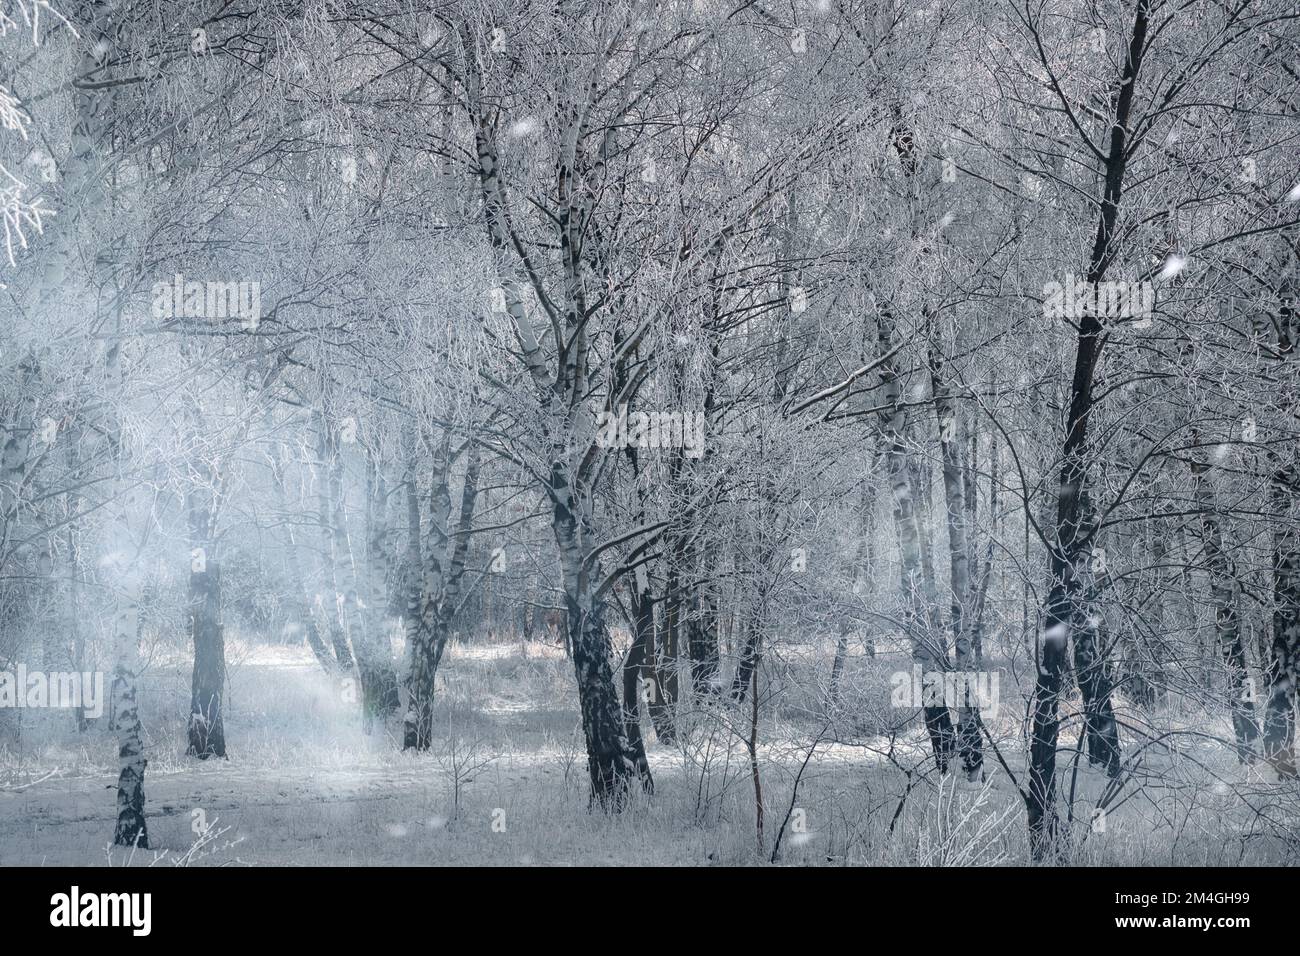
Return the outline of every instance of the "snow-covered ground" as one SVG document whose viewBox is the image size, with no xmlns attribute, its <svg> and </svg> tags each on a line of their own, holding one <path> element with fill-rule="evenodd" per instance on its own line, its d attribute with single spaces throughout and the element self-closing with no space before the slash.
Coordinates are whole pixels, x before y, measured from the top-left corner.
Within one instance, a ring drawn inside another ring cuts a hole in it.
<svg viewBox="0 0 1300 956">
<path fill-rule="evenodd" d="M 150 850 L 111 849 L 116 774 L 114 745 L 101 727 L 76 735 L 67 713 L 23 713 L 20 735 L 9 729 L 0 758 L 0 865 L 361 864 L 747 864 L 758 859 L 753 783 L 747 750 L 749 708 L 697 713 L 684 743 L 659 744 L 645 721 L 656 792 L 616 818 L 587 811 L 585 761 L 569 662 L 553 645 L 514 643 L 450 647 L 440 674 L 435 748 L 425 755 L 402 754 L 391 726 L 365 734 L 349 696 L 299 648 L 232 646 L 226 718 L 230 759 L 202 762 L 183 756 L 188 674 L 180 662 L 155 659 L 142 682 L 142 711 L 150 760 L 146 782 Z M 791 864 L 1019 863 L 1025 858 L 1024 806 L 1006 771 L 990 751 L 986 787 L 967 791 L 935 776 L 916 722 L 892 737 L 879 719 L 889 690 L 880 678 L 897 664 L 853 654 L 844 677 L 853 714 L 828 728 L 791 708 L 761 715 L 759 766 L 764 798 L 764 859 L 781 832 L 780 862 Z M 1160 770 L 1161 784 L 1116 803 L 1099 823 L 1091 812 L 1107 783 L 1098 772 L 1062 759 L 1061 788 L 1074 797 L 1079 863 L 1210 864 L 1280 862 L 1293 852 L 1275 834 L 1297 820 L 1296 793 L 1239 767 L 1214 743 L 1186 736 L 1179 754 L 1152 747 L 1148 761 Z M 812 644 L 778 662 L 784 700 L 798 700 L 798 677 L 824 666 L 829 648 Z M 1011 773 L 1022 775 L 1017 705 L 1003 707 L 990 727 Z M 794 782 L 813 743 L 817 745 L 794 792 Z"/>
</svg>

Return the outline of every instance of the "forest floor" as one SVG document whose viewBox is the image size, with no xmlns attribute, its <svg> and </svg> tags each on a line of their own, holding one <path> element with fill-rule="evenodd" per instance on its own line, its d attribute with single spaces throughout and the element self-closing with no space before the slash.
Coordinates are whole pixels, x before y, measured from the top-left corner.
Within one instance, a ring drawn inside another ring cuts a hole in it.
<svg viewBox="0 0 1300 956">
<path fill-rule="evenodd" d="M 140 698 L 150 764 L 145 778 L 150 849 L 111 848 L 116 776 L 114 742 L 101 727 L 77 735 L 67 712 L 23 712 L 0 743 L 0 865 L 742 865 L 770 859 L 779 834 L 779 863 L 799 865 L 997 864 L 1025 862 L 1024 804 L 1012 777 L 1023 778 L 1019 698 L 986 721 L 1002 759 L 987 752 L 987 783 L 972 787 L 936 773 L 917 721 L 902 721 L 889 708 L 889 673 L 907 665 L 902 655 L 869 658 L 856 648 L 845 671 L 845 719 L 816 718 L 814 672 L 828 671 L 829 648 L 809 644 L 774 662 L 760 717 L 758 759 L 765 811 L 761 858 L 748 748 L 750 709 L 716 708 L 693 715 L 677 744 L 659 743 L 645 721 L 655 791 L 615 817 L 587 811 L 585 759 L 570 665 L 560 650 L 544 642 L 450 646 L 440 673 L 435 745 L 428 754 L 401 754 L 394 724 L 364 733 L 354 701 L 299 648 L 231 646 L 226 721 L 229 759 L 198 761 L 183 754 L 188 675 L 182 661 L 157 654 L 143 678 Z M 1254 768 L 1242 768 L 1206 727 L 1206 715 L 1162 714 L 1163 742 L 1131 757 L 1139 772 L 1113 797 L 1103 774 L 1071 759 L 1075 741 L 1063 736 L 1060 781 L 1078 864 L 1229 865 L 1296 862 L 1300 793 Z"/>
</svg>

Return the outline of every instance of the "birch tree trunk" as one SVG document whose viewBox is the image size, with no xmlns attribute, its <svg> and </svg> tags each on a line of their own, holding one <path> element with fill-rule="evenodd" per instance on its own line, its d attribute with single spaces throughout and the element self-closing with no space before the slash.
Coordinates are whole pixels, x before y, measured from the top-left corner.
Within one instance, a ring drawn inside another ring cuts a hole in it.
<svg viewBox="0 0 1300 956">
<path fill-rule="evenodd" d="M 149 842 L 144 810 L 144 777 L 148 762 L 145 756 L 137 701 L 138 645 L 140 634 L 139 603 L 138 594 L 132 587 L 118 597 L 114 621 L 114 637 L 116 660 L 112 682 L 111 699 L 119 761 L 119 773 L 117 791 L 117 817 L 114 834 L 114 845 L 148 849 Z"/>
<path fill-rule="evenodd" d="M 333 672 L 337 661 L 322 639 L 310 597 L 305 585 L 296 533 L 292 521 L 286 521 L 285 561 L 290 584 L 293 588 L 296 601 L 294 606 L 299 625 L 303 628 L 304 636 L 315 657 L 327 672 Z M 284 473 L 286 462 L 283 458 L 272 461 L 272 483 L 275 491 L 278 508 L 281 514 L 289 515 Z"/>
<path fill-rule="evenodd" d="M 319 410 L 313 410 L 313 419 L 317 441 L 317 488 L 319 521 L 322 540 L 322 593 L 320 599 L 330 639 L 339 668 L 344 675 L 350 673 L 354 665 L 352 650 L 349 645 L 343 623 L 338 584 L 337 566 L 339 554 L 339 537 L 333 526 L 335 519 L 331 499 L 332 466 L 334 442 L 326 416 Z"/>
<path fill-rule="evenodd" d="M 970 549 L 966 526 L 968 512 L 958 436 L 958 411 L 943 371 L 943 360 L 934 337 L 937 333 L 931 328 L 928 357 L 935 411 L 938 420 L 949 548 L 951 601 L 950 624 L 956 651 L 956 669 L 960 674 L 973 675 L 976 665 L 967 623 L 967 611 L 973 607 L 973 597 L 970 570 Z M 976 782 L 983 780 L 983 757 L 977 709 L 971 699 L 973 679 L 961 682 L 962 700 L 957 706 L 958 724 L 958 749 L 967 781 Z"/>
<path fill-rule="evenodd" d="M 342 561 L 342 571 L 346 589 L 342 596 L 342 610 L 346 628 L 346 641 L 351 645 L 356 659 L 361 695 L 363 726 L 368 733 L 375 719 L 383 720 L 400 706 L 396 691 L 396 675 L 389 649 L 372 627 L 370 617 L 363 605 L 363 595 L 367 590 L 349 531 L 342 450 L 331 441 L 327 446 L 330 455 L 327 469 L 331 543 L 331 564 Z M 367 508 L 372 508 L 367 487 Z"/>
<path fill-rule="evenodd" d="M 639 756 L 624 732 L 621 708 L 614 688 L 609 634 L 604 623 L 604 603 L 595 593 L 592 580 L 600 578 L 600 563 L 584 552 L 578 525 L 584 516 L 576 514 L 572 506 L 576 503 L 561 465 L 552 470 L 550 488 L 553 501 L 553 529 L 559 549 L 566 606 L 568 632 L 571 637 L 581 716 L 587 746 L 592 805 L 613 811 L 622 810 L 630 796 L 630 781 L 638 778 L 643 789 L 650 793 L 654 786 L 642 752 Z"/>
<path fill-rule="evenodd" d="M 556 172 L 557 198 L 556 223 L 564 288 L 563 326 L 555 317 L 557 355 L 551 368 L 532 327 L 513 270 L 504 264 L 517 254 L 507 217 L 505 192 L 500 177 L 495 125 L 483 99 L 476 47 L 461 37 L 467 60 L 467 97 L 473 120 L 484 226 L 497 262 L 506 311 L 519 344 L 519 354 L 536 390 L 547 431 L 545 439 L 550 465 L 544 485 L 552 506 L 552 527 L 559 554 L 569 634 L 587 750 L 592 805 L 616 811 L 626 806 L 634 776 L 649 790 L 650 776 L 640 768 L 625 732 L 611 662 L 612 649 L 604 618 L 604 605 L 596 591 L 601 578 L 600 561 L 586 546 L 595 534 L 584 478 L 584 464 L 572 461 L 577 440 L 576 418 L 588 387 L 586 322 L 588 317 L 582 246 L 595 196 L 578 154 L 585 112 L 567 98 L 556 109 L 562 146 Z"/>
<path fill-rule="evenodd" d="M 646 687 L 646 695 L 652 699 L 657 692 L 657 683 L 652 651 L 654 638 L 654 611 L 646 568 L 642 566 L 636 569 L 632 586 L 631 609 L 633 636 L 623 667 L 623 718 L 626 737 L 636 759 L 638 775 L 649 780 L 648 762 L 640 722 L 640 703 L 643 698 L 642 687 Z M 665 739 L 656 725 L 656 732 L 661 742 L 671 743 L 673 739 L 671 727 Z M 652 792 L 652 783 L 647 786 L 647 792 Z"/>
<path fill-rule="evenodd" d="M 114 845 L 149 848 L 145 814 L 144 780 L 147 763 L 138 708 L 139 639 L 141 635 L 139 549 L 132 525 L 136 497 L 129 478 L 119 477 L 111 481 L 105 498 L 113 504 L 105 552 L 97 563 L 112 606 L 112 652 L 114 661 L 110 694 L 111 726 L 116 738 L 119 770 Z M 46 276 L 52 287 L 66 281 L 88 281 L 105 289 L 112 287 L 107 276 L 99 274 L 98 250 L 78 250 L 74 225 L 108 210 L 110 198 L 106 188 L 112 177 L 103 162 L 109 150 L 115 97 L 113 85 L 86 84 L 73 88 L 74 115 L 67 160 L 59 239 Z M 92 0 L 81 7 L 79 75 L 90 76 L 115 54 L 109 3 Z M 119 294 L 117 312 L 108 326 L 115 334 L 104 350 L 103 386 L 105 396 L 124 397 L 126 380 L 122 362 L 123 316 Z M 118 410 L 106 402 L 95 414 L 94 431 L 102 437 L 105 457 L 119 474 L 126 470 L 122 424 Z M 75 269 L 83 253 L 90 251 L 93 274 L 79 277 Z"/>
<path fill-rule="evenodd" d="M 371 454 L 367 453 L 366 537 L 364 608 L 369 646 L 373 648 L 371 668 L 373 677 L 372 692 L 375 713 L 384 719 L 395 713 L 401 708 L 398 677 L 392 657 L 388 628 L 389 587 L 394 563 L 389 541 L 387 484 L 382 469 Z"/>
<path fill-rule="evenodd" d="M 922 669 L 923 681 L 926 673 L 948 671 L 948 653 L 944 642 L 936 634 L 933 610 L 929 604 L 921 551 L 922 543 L 919 523 L 914 504 L 906 444 L 907 415 L 902 395 L 898 363 L 891 357 L 881 365 L 884 410 L 882 414 L 883 449 L 900 549 L 900 580 L 906 630 L 911 644 L 913 659 Z M 932 703 L 921 709 L 940 773 L 946 773 L 954 748 L 954 730 L 947 706 Z M 876 316 L 880 355 L 889 355 L 894 347 L 893 317 L 885 306 Z"/>
<path fill-rule="evenodd" d="M 623 718 L 628 740 L 638 763 L 638 773 L 648 777 L 648 762 L 640 726 L 642 687 L 646 689 L 645 698 L 659 741 L 670 744 L 675 738 L 675 714 L 671 702 L 656 708 L 655 703 L 660 694 L 661 675 L 655 645 L 656 636 L 654 603 L 649 572 L 645 563 L 639 563 L 633 571 L 629 582 L 631 627 L 633 636 L 623 668 Z M 637 525 L 644 525 L 647 520 L 647 509 L 640 479 L 642 465 L 637 447 L 627 447 L 625 452 L 631 467 L 638 502 Z M 621 388 L 622 384 L 618 375 L 614 383 Z"/>
<path fill-rule="evenodd" d="M 404 721 L 403 749 L 425 750 L 430 746 L 436 677 L 460 598 L 478 490 L 480 455 L 477 445 L 470 444 L 456 527 L 452 528 L 450 433 L 441 441 L 434 462 L 428 550 L 422 561 L 419 552 L 420 519 L 414 481 L 414 465 L 409 468 L 407 488 L 409 540 L 411 566 L 421 569 L 408 605 L 408 640 L 410 659 L 407 680 L 408 703 Z"/>
</svg>

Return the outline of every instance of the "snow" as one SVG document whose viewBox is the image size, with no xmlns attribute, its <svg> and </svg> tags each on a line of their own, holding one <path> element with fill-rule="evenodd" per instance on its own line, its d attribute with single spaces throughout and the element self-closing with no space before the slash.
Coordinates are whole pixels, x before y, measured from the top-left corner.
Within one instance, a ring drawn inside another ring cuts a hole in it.
<svg viewBox="0 0 1300 956">
<path fill-rule="evenodd" d="M 226 723 L 232 758 L 199 762 L 182 753 L 187 676 L 180 662 L 154 663 L 141 682 L 141 707 L 150 762 L 145 783 L 151 851 L 107 848 L 114 817 L 112 747 L 100 728 L 79 736 L 66 725 L 27 727 L 21 748 L 0 751 L 0 865 L 256 865 L 499 864 L 503 865 L 752 864 L 752 797 L 743 745 L 745 719 L 726 731 L 726 707 L 697 717 L 694 737 L 669 747 L 649 735 L 648 758 L 657 787 L 653 798 L 636 797 L 629 812 L 613 818 L 586 810 L 585 758 L 567 658 L 556 647 L 521 642 L 449 646 L 440 677 L 433 750 L 417 757 L 399 752 L 391 728 L 365 735 L 354 713 L 303 649 L 234 645 Z M 877 709 L 876 730 L 839 726 L 836 738 L 820 739 L 802 778 L 797 802 L 806 831 L 784 834 L 783 863 L 916 862 L 913 853 L 945 854 L 945 826 L 983 834 L 973 857 L 985 862 L 1023 854 L 1023 804 L 989 752 L 985 788 L 949 793 L 931 772 L 916 782 L 894 836 L 882 831 L 905 790 L 896 762 L 925 763 L 929 744 L 919 723 L 890 734 L 886 676 L 907 658 L 882 648 L 872 660 L 857 645 L 848 654 L 843 685 L 856 713 Z M 769 828 L 778 826 L 789 806 L 792 783 L 819 729 L 801 721 L 793 703 L 767 718 L 760 752 Z M 1221 782 L 1189 816 L 1204 832 L 1188 853 L 1228 853 L 1214 819 L 1246 789 L 1276 786 L 1235 772 L 1222 750 L 1197 736 L 1182 757 L 1225 769 Z M 1158 844 L 1145 805 L 1135 801 L 1108 812 L 1108 833 L 1089 835 L 1090 852 L 1140 856 Z M 803 644 L 777 667 L 791 699 L 834 648 L 830 640 Z M 1024 768 L 1014 740 L 1023 709 L 1005 705 L 989 727 L 1012 766 Z M 1104 775 L 1084 767 L 1075 797 L 1081 820 L 1106 786 Z M 1171 721 L 1171 729 L 1192 732 L 1200 725 L 1191 714 Z M 455 802 L 456 754 L 461 761 L 459 808 Z M 1077 741 L 1063 733 L 1062 753 L 1072 752 Z"/>
</svg>

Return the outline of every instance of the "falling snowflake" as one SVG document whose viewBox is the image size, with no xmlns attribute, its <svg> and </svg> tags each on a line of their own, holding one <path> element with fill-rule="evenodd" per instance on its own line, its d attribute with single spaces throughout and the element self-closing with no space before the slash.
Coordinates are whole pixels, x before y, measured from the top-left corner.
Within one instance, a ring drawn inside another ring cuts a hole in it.
<svg viewBox="0 0 1300 956">
<path fill-rule="evenodd" d="M 534 134 L 537 130 L 539 125 L 536 119 L 532 117 L 525 117 L 510 124 L 508 128 L 508 135 L 513 139 L 524 139 Z"/>
<path fill-rule="evenodd" d="M 1186 267 L 1188 263 L 1188 259 L 1182 255 L 1175 253 L 1169 256 L 1165 262 L 1159 276 L 1160 280 L 1168 280 L 1173 278 L 1183 271 Z"/>
</svg>

